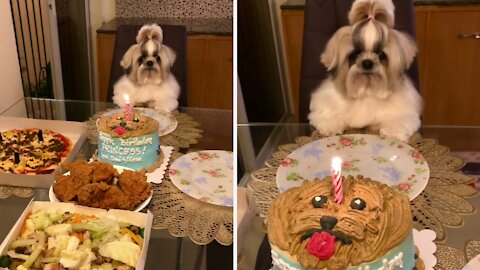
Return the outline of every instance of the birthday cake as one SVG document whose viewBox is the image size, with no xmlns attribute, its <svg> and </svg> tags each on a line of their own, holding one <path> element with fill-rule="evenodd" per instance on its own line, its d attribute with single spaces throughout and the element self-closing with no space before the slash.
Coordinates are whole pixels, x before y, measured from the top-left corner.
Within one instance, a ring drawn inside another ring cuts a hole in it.
<svg viewBox="0 0 480 270">
<path fill-rule="evenodd" d="M 423 263 L 418 257 L 414 246 L 412 228 L 412 219 L 409 198 L 394 191 L 386 185 L 361 176 L 354 177 L 348 176 L 343 182 L 343 199 L 339 204 L 332 193 L 332 182 L 330 176 L 322 180 L 305 181 L 301 187 L 290 189 L 281 194 L 272 204 L 268 213 L 268 236 L 272 251 L 273 269 L 278 270 L 295 269 L 319 269 L 338 270 L 342 269 L 369 270 L 424 269 Z"/>
<path fill-rule="evenodd" d="M 102 117 L 98 120 L 97 125 L 99 131 L 98 150 L 98 160 L 108 162 L 114 165 L 122 166 L 136 170 L 146 169 L 152 166 L 161 159 L 160 143 L 158 133 L 158 122 L 150 117 L 140 114 L 134 112 L 126 117 L 125 113 L 120 113 L 109 116 Z"/>
</svg>

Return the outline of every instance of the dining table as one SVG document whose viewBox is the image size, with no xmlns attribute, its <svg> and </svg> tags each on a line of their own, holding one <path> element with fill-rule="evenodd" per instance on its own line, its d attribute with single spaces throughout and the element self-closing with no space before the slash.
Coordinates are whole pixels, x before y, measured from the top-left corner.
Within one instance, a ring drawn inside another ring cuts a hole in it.
<svg viewBox="0 0 480 270">
<path fill-rule="evenodd" d="M 214 235 L 209 238 L 203 237 L 201 242 L 194 237 L 193 233 L 186 231 L 178 232 L 163 221 L 174 218 L 163 213 L 164 208 L 156 202 L 163 199 L 162 187 L 168 179 L 163 179 L 163 184 L 155 185 L 153 198 L 143 212 L 150 210 L 153 214 L 153 224 L 149 243 L 145 269 L 173 269 L 177 270 L 202 269 L 231 269 L 233 264 L 233 226 L 227 226 L 226 237 L 215 237 L 215 233 L 210 231 L 200 232 L 196 231 L 195 234 Z M 187 123 L 183 128 L 183 133 L 167 140 L 175 147 L 170 161 L 189 152 L 204 150 L 218 150 L 233 151 L 232 135 L 233 131 L 233 113 L 229 110 L 225 110 L 205 108 L 179 107 L 177 111 L 173 113 L 177 118 L 179 123 L 177 129 L 181 129 L 182 121 Z M 88 127 L 95 121 L 95 117 L 118 106 L 110 102 L 104 102 L 73 100 L 62 100 L 26 97 L 19 100 L 0 113 L 0 116 L 35 119 L 41 119 L 82 122 Z M 36 187 L 31 188 L 6 186 L 0 185 L 0 214 L 2 218 L 0 224 L 0 239 L 4 239 L 23 211 L 32 199 L 40 201 L 49 201 L 48 189 Z M 87 136 L 73 159 L 89 160 L 98 148 L 94 132 L 86 130 Z M 233 207 L 220 209 L 228 214 L 233 224 Z M 208 208 L 208 204 L 201 204 L 196 208 Z M 194 200 L 184 195 L 183 201 Z M 170 190 L 175 189 L 170 183 Z M 0 177 L 9 177 L 4 174 Z"/>
<path fill-rule="evenodd" d="M 431 230 L 435 232 L 434 245 L 436 249 L 433 255 L 434 269 L 451 270 L 460 270 L 480 253 L 480 215 L 478 211 L 480 204 L 479 190 L 480 162 L 480 126 L 422 125 L 420 129 L 407 141 L 414 153 L 421 153 L 428 166 L 429 172 L 425 185 L 411 202 L 413 228 L 420 230 Z M 265 217 L 271 203 L 280 193 L 277 183 L 281 165 L 290 160 L 295 150 L 326 138 L 307 123 L 241 123 L 237 126 L 238 144 L 238 213 L 237 222 L 238 226 L 237 259 L 239 270 L 266 270 L 271 268 L 271 256 Z M 346 130 L 344 136 L 355 134 L 369 134 L 378 137 L 378 132 L 362 129 Z M 319 160 L 319 164 L 330 160 Z"/>
</svg>

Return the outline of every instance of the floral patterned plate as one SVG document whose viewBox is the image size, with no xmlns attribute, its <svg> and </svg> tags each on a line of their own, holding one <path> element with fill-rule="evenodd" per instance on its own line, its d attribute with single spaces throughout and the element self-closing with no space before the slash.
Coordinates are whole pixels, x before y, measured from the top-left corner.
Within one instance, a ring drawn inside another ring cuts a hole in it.
<svg viewBox="0 0 480 270">
<path fill-rule="evenodd" d="M 384 183 L 405 194 L 412 200 L 421 193 L 427 184 L 429 177 L 429 167 L 421 153 L 407 144 L 392 138 L 373 135 L 353 134 L 328 137 L 306 144 L 289 154 L 280 164 L 276 176 L 276 180 L 280 193 L 290 188 L 300 186 L 304 179 L 323 178 L 330 175 L 332 158 L 338 155 L 342 160 L 342 168 L 341 172 L 343 176 L 352 175 L 362 175 Z"/>
<path fill-rule="evenodd" d="M 162 112 L 147 108 L 139 108 L 135 107 L 134 110 L 140 113 L 148 116 L 156 120 L 159 124 L 159 137 L 164 136 L 172 132 L 176 129 L 178 125 L 178 121 L 176 120 L 175 116 L 171 114 L 166 112 Z M 104 116 L 108 116 L 123 112 L 125 110 L 121 109 L 115 109 L 107 112 L 102 115 Z"/>
<path fill-rule="evenodd" d="M 212 204 L 233 207 L 233 153 L 228 151 L 212 150 L 207 151 L 191 152 L 176 159 L 171 165 L 169 171 L 169 176 L 173 184 L 184 193 L 192 197 Z"/>
</svg>

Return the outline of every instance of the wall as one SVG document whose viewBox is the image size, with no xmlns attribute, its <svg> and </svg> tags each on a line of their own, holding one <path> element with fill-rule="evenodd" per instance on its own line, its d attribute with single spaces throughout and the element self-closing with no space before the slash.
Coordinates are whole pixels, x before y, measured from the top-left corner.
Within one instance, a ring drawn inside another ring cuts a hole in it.
<svg viewBox="0 0 480 270">
<path fill-rule="evenodd" d="M 153 18 L 157 17 L 188 18 L 231 18 L 233 15 L 233 0 L 188 0 L 184 1 L 172 0 L 121 0 L 116 0 L 116 17 L 146 17 Z"/>
<path fill-rule="evenodd" d="M 0 66 L 0 80 L 2 83 L 2 97 L 0 100 L 0 112 L 4 111 L 23 97 L 23 93 L 19 66 L 14 33 L 13 22 L 11 12 L 10 1 L 0 1 L 0 26 L 0 35 L 2 38 L 2 42 L 0 42 Z"/>
<path fill-rule="evenodd" d="M 97 49 L 96 36 L 97 38 L 96 30 L 101 27 L 102 24 L 109 21 L 115 17 L 115 0 L 104 0 L 100 1 L 94 0 L 90 2 L 90 22 L 91 44 L 91 54 L 92 58 L 93 74 L 95 94 L 95 100 L 98 100 L 99 96 L 99 92 L 97 62 Z"/>
</svg>

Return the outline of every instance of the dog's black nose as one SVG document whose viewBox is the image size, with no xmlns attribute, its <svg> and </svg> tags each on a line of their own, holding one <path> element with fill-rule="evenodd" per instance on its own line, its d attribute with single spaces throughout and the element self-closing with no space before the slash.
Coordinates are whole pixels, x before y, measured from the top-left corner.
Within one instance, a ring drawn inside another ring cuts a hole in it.
<svg viewBox="0 0 480 270">
<path fill-rule="evenodd" d="M 338 221 L 335 217 L 329 216 L 323 216 L 320 218 L 320 222 L 322 229 L 327 230 L 331 230 L 336 225 Z"/>
<path fill-rule="evenodd" d="M 371 70 L 373 67 L 373 61 L 367 59 L 362 61 L 362 65 L 363 69 L 367 70 Z"/>
<path fill-rule="evenodd" d="M 146 63 L 146 64 L 148 67 L 152 67 L 154 63 L 152 60 L 148 60 Z"/>
<path fill-rule="evenodd" d="M 120 126 L 124 127 L 128 124 L 126 122 L 120 122 Z"/>
</svg>

